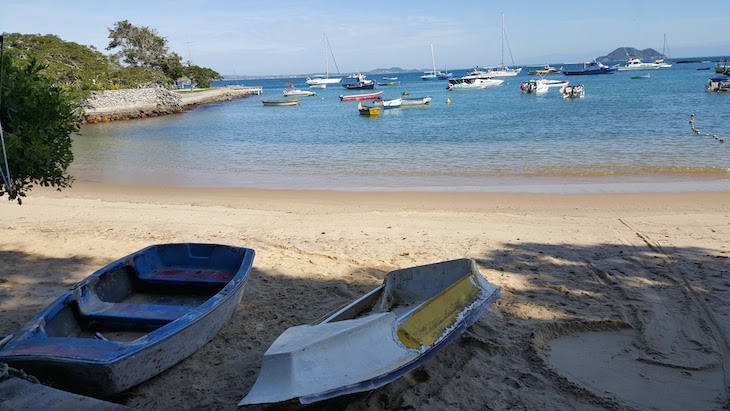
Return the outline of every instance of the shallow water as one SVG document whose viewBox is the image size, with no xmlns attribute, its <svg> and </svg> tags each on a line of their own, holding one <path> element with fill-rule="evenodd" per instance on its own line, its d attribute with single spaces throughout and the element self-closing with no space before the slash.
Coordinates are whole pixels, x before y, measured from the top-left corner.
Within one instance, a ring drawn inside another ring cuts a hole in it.
<svg viewBox="0 0 730 411">
<path fill-rule="evenodd" d="M 357 190 L 518 191 L 621 191 L 723 189 L 730 187 L 730 142 L 721 145 L 711 137 L 694 136 L 689 126 L 690 113 L 696 113 L 695 126 L 704 132 L 730 138 L 730 95 L 705 92 L 705 85 L 712 72 L 695 70 L 715 63 L 679 64 L 667 69 L 638 72 L 651 74 L 650 80 L 631 79 L 637 72 L 621 72 L 611 75 L 587 76 L 547 76 L 586 86 L 585 100 L 563 100 L 556 88 L 541 96 L 520 94 L 519 84 L 534 77 L 523 73 L 487 90 L 446 91 L 446 81 L 421 81 L 417 74 L 397 74 L 402 86 L 377 88 L 385 98 L 395 98 L 407 90 L 412 97 L 432 96 L 432 105 L 383 111 L 380 117 L 370 118 L 358 115 L 356 102 L 341 102 L 337 96 L 367 91 L 346 90 L 337 85 L 318 91 L 317 97 L 300 97 L 297 107 L 264 107 L 260 100 L 282 98 L 287 80 L 300 89 L 306 89 L 305 78 L 246 81 L 240 84 L 264 86 L 264 95 L 198 108 L 178 115 L 84 126 L 74 142 L 75 161 L 69 171 L 79 179 L 114 183 L 189 186 Z M 454 75 L 463 75 L 465 70 L 456 70 Z M 381 82 L 383 76 L 371 76 Z"/>
</svg>

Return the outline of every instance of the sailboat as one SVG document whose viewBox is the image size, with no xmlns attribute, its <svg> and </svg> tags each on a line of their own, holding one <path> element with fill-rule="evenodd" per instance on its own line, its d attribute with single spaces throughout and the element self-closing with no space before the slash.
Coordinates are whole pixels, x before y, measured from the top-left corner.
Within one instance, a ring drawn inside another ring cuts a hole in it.
<svg viewBox="0 0 730 411">
<path fill-rule="evenodd" d="M 655 60 L 654 64 L 658 64 L 660 68 L 669 68 L 673 65 L 672 64 L 666 63 L 664 59 L 666 56 L 667 51 L 668 53 L 667 41 L 666 32 L 664 35 L 664 41 L 663 45 L 662 58 Z"/>
<path fill-rule="evenodd" d="M 329 78 L 328 59 L 328 49 L 329 45 L 326 34 L 324 34 L 325 54 L 326 68 L 326 72 L 324 76 L 318 75 L 313 78 L 307 77 L 306 83 L 312 88 L 326 88 L 326 84 L 334 84 L 339 83 L 343 78 Z M 336 68 L 337 66 L 336 61 L 335 62 Z M 332 60 L 334 61 L 334 55 Z M 338 72 L 339 74 L 339 69 L 337 68 Z M 331 47 L 330 50 L 331 53 Z"/>
<path fill-rule="evenodd" d="M 452 77 L 453 73 L 443 73 L 435 69 L 435 61 L 433 49 L 433 45 L 431 44 L 433 71 L 426 72 L 421 76 L 419 77 L 423 80 L 446 80 Z"/>
<path fill-rule="evenodd" d="M 502 29 L 501 33 L 502 43 L 502 55 L 501 64 L 496 67 L 487 68 L 486 72 L 485 74 L 492 77 L 510 77 L 515 76 L 520 73 L 522 69 L 521 67 L 516 69 L 510 68 L 504 66 L 504 42 L 505 38 L 504 19 L 504 13 L 502 13 Z M 508 49 L 514 66 L 514 61 L 512 57 L 511 50 L 508 42 Z M 469 75 L 478 74 L 473 72 Z"/>
</svg>

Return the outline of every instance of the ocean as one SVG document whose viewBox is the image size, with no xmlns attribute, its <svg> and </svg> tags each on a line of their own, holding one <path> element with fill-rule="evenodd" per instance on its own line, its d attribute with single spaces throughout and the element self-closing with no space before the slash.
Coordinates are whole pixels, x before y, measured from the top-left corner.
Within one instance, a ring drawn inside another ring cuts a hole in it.
<svg viewBox="0 0 730 411">
<path fill-rule="evenodd" d="M 388 100 L 408 91 L 411 97 L 432 96 L 431 105 L 382 111 L 379 117 L 359 116 L 356 102 L 340 102 L 339 95 L 369 92 L 330 85 L 313 97 L 300 97 L 296 107 L 264 107 L 261 99 L 281 99 L 287 82 L 302 90 L 308 89 L 304 78 L 291 78 L 214 82 L 214 86 L 235 85 L 262 86 L 265 94 L 219 104 L 202 106 L 180 114 L 144 119 L 85 125 L 74 138 L 74 162 L 68 171 L 79 180 L 108 183 L 195 187 L 298 189 L 361 191 L 502 191 L 561 192 L 730 190 L 730 140 L 723 144 L 705 133 L 730 138 L 730 95 L 706 92 L 707 79 L 714 75 L 714 63 L 675 64 L 665 69 L 591 76 L 548 75 L 544 78 L 569 80 L 571 85 L 584 84 L 586 92 L 584 100 L 563 100 L 556 87 L 543 96 L 521 94 L 520 83 L 537 77 L 522 73 L 486 90 L 446 91 L 447 81 L 422 81 L 417 73 L 393 73 L 385 77 L 398 77 L 401 86 L 375 88 Z M 703 135 L 694 135 L 689 126 L 690 114 L 695 113 L 695 126 Z M 635 75 L 650 73 L 651 79 L 631 79 Z M 454 70 L 454 76 L 463 76 L 467 70 Z M 383 83 L 383 75 L 367 77 Z M 697 71 L 698 67 L 712 67 L 706 71 Z"/>
</svg>

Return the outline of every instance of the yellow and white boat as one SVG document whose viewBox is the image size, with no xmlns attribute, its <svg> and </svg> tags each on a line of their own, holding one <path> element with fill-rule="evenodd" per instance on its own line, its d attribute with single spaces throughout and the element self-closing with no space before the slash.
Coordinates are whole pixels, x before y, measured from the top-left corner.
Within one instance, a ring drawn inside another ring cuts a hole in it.
<svg viewBox="0 0 730 411">
<path fill-rule="evenodd" d="M 290 328 L 277 338 L 265 353 L 260 373 L 255 384 L 238 406 L 281 402 L 297 399 L 304 405 L 343 395 L 375 389 L 391 382 L 420 366 L 465 332 L 500 295 L 500 288 L 488 282 L 478 271 L 473 259 L 460 259 L 393 271 L 387 274 L 383 284 L 316 325 L 303 325 Z"/>
<path fill-rule="evenodd" d="M 358 103 L 358 110 L 361 115 L 370 116 L 379 116 L 381 108 L 379 107 L 373 107 L 365 105 L 361 104 L 363 103 Z"/>
</svg>

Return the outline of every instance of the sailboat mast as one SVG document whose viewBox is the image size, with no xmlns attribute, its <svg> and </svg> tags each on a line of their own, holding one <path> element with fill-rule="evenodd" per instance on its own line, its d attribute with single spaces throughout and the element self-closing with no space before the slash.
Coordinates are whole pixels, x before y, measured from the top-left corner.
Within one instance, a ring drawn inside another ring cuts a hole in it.
<svg viewBox="0 0 730 411">
<path fill-rule="evenodd" d="M 327 38 L 325 33 L 324 36 L 324 49 L 326 64 L 326 77 L 328 80 L 328 64 L 327 45 Z"/>
<path fill-rule="evenodd" d="M 502 13 L 502 21 L 501 40 L 501 69 L 504 69 L 504 13 Z"/>
<path fill-rule="evenodd" d="M 432 59 L 433 69 L 434 75 L 436 71 L 435 66 L 435 60 L 434 56 L 433 45 L 431 44 Z"/>
</svg>

